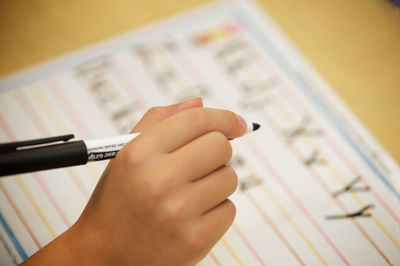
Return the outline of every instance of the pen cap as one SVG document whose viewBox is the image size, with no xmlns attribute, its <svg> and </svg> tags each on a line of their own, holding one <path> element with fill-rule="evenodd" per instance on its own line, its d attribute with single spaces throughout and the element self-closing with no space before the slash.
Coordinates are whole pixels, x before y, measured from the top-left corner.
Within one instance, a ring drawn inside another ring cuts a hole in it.
<svg viewBox="0 0 400 266">
<path fill-rule="evenodd" d="M 87 161 L 86 147 L 83 141 L 75 141 L 77 142 L 72 142 L 50 145 L 42 147 L 33 148 L 8 152 L 0 153 L 0 176 L 42 170 L 76 165 L 85 164 Z"/>
</svg>

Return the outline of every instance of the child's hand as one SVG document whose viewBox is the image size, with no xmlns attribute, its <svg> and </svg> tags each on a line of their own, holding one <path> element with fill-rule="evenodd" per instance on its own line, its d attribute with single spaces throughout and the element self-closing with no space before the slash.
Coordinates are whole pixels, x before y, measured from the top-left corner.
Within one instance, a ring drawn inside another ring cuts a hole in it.
<svg viewBox="0 0 400 266">
<path fill-rule="evenodd" d="M 171 107 L 165 107 L 148 113 L 134 130 L 143 133 L 125 146 L 105 171 L 83 213 L 77 222 L 65 234 L 72 256 L 78 265 L 181 265 L 194 264 L 204 257 L 232 224 L 235 214 L 235 206 L 226 198 L 235 191 L 237 184 L 237 177 L 233 169 L 225 164 L 231 159 L 231 146 L 227 138 L 239 137 L 244 134 L 246 125 L 230 111 L 202 108 L 200 99 L 194 99 L 171 111 Z"/>
</svg>

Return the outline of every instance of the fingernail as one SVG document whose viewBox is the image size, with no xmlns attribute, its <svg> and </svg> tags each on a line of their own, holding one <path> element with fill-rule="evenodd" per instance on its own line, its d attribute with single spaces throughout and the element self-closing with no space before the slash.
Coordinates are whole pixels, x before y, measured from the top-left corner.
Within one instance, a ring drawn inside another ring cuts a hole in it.
<svg viewBox="0 0 400 266">
<path fill-rule="evenodd" d="M 194 99 L 196 98 L 191 98 L 187 99 L 177 104 L 179 105 L 184 104 L 190 102 Z"/>
<path fill-rule="evenodd" d="M 187 99 L 185 100 L 171 105 L 171 107 L 173 107 L 175 109 L 179 109 L 180 107 L 185 106 L 186 103 L 190 102 L 191 99 Z"/>
<path fill-rule="evenodd" d="M 241 115 L 236 115 L 241 126 L 243 130 L 247 130 L 247 124 L 243 117 L 239 116 Z"/>
<path fill-rule="evenodd" d="M 194 98 L 190 98 L 185 100 L 178 104 L 185 104 L 189 103 L 193 101 L 195 101 L 199 99 L 201 100 L 201 98 L 199 97 L 192 97 Z"/>
</svg>

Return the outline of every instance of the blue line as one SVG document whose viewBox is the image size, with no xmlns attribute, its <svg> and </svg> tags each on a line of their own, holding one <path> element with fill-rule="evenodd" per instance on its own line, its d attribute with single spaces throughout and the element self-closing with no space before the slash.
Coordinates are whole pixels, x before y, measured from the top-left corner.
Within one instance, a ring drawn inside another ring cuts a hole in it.
<svg viewBox="0 0 400 266">
<path fill-rule="evenodd" d="M 316 105 L 317 108 L 324 113 L 329 120 L 336 128 L 340 134 L 372 170 L 391 191 L 400 199 L 400 195 L 389 181 L 369 159 L 346 131 L 337 119 L 329 110 L 323 102 L 319 99 L 308 85 L 291 67 L 280 54 L 278 49 L 275 48 L 273 44 L 269 39 L 257 26 L 246 13 L 234 8 L 232 10 L 232 14 L 247 27 L 247 28 L 262 45 L 261 46 L 280 66 L 286 73 L 290 75 L 297 84 Z"/>
<path fill-rule="evenodd" d="M 14 234 L 3 217 L 1 211 L 0 213 L 0 221 L 4 228 L 8 234 L 18 252 L 23 260 L 26 260 L 28 257 L 25 252 L 24 250 L 16 238 Z"/>
</svg>

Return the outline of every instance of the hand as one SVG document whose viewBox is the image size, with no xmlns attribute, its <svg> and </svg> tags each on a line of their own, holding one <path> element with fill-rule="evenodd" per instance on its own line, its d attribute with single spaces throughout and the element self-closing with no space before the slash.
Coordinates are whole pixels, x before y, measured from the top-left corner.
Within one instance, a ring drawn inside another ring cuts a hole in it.
<svg viewBox="0 0 400 266">
<path fill-rule="evenodd" d="M 233 169 L 225 164 L 230 160 L 232 151 L 228 138 L 238 137 L 245 133 L 245 128 L 235 114 L 230 111 L 202 108 L 201 101 L 195 99 L 184 107 L 177 106 L 152 109 L 134 129 L 142 134 L 126 145 L 105 171 L 85 209 L 78 221 L 66 232 L 63 238 L 70 249 L 69 255 L 78 265 L 186 265 L 196 263 L 204 257 L 232 224 L 235 214 L 235 206 L 227 198 L 237 188 L 237 177 Z"/>
</svg>

